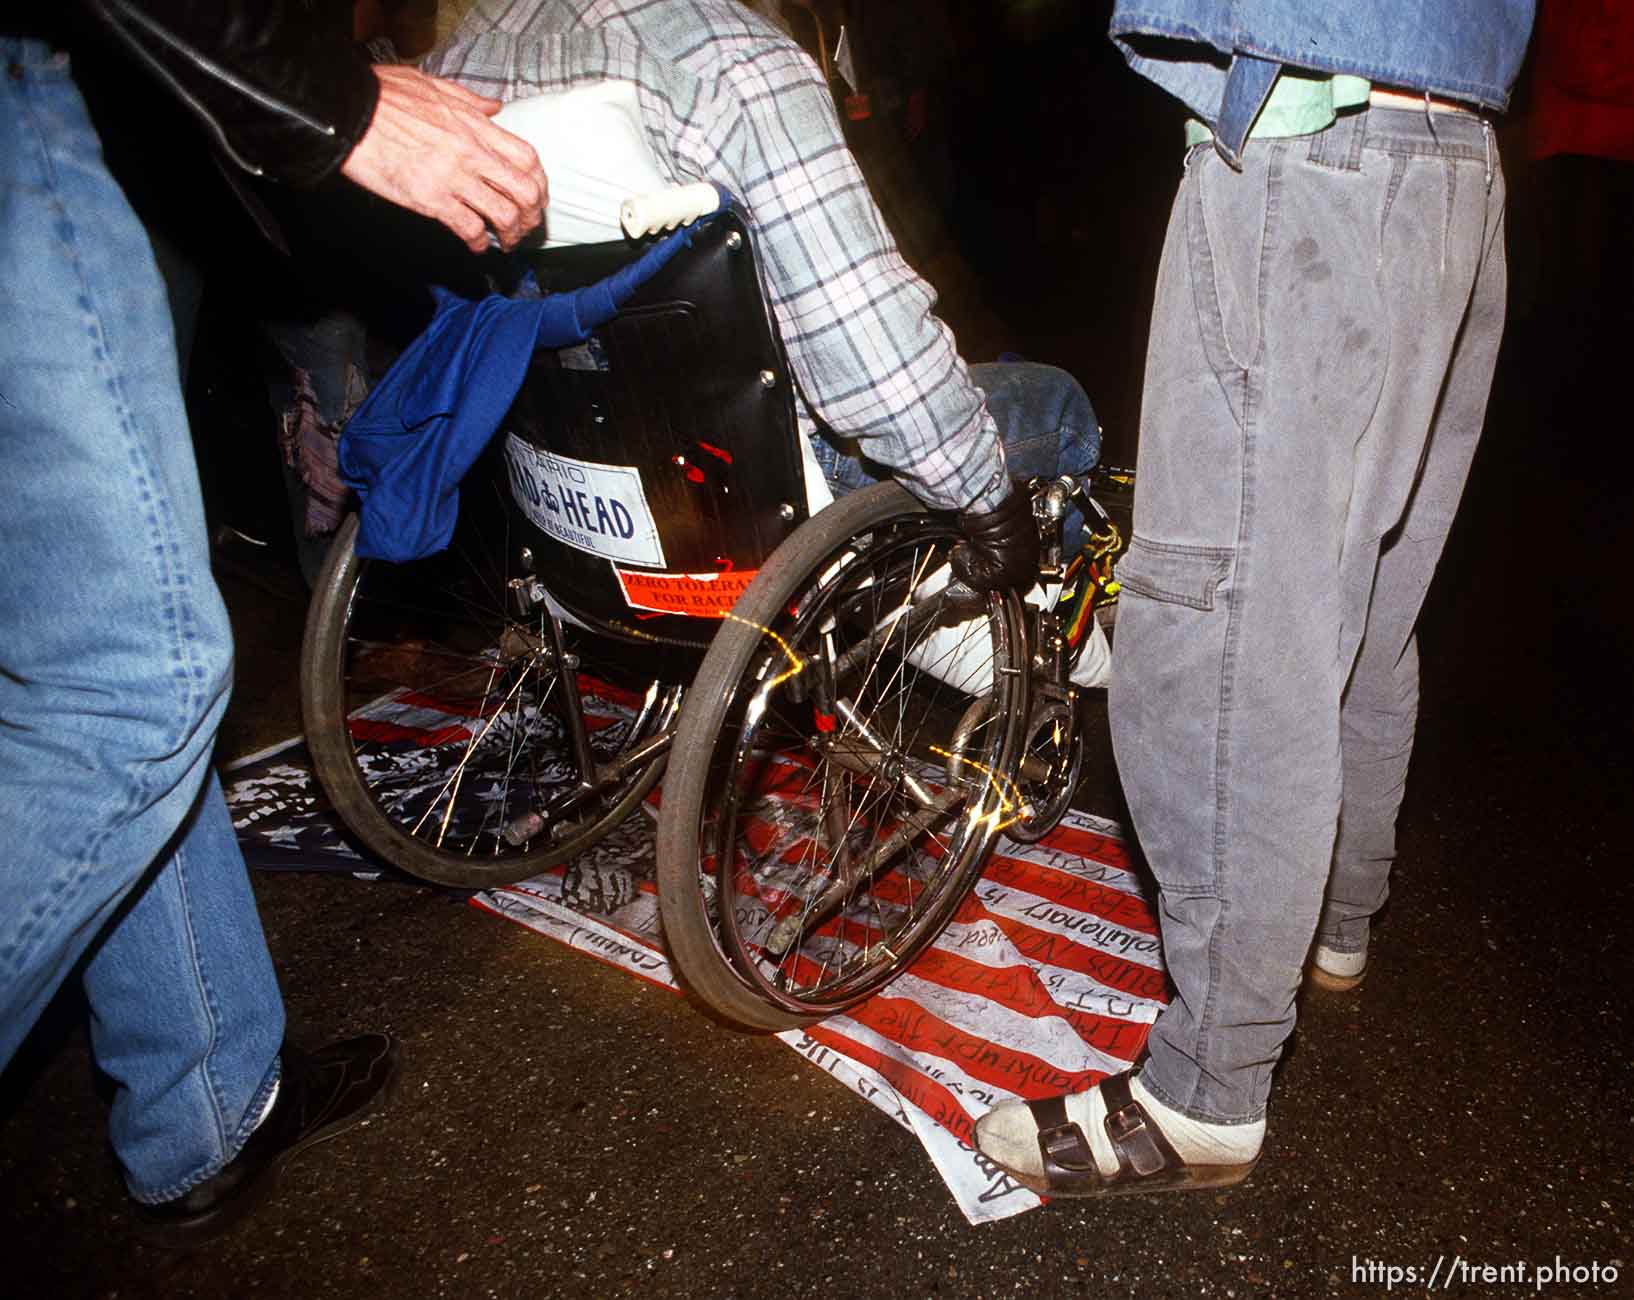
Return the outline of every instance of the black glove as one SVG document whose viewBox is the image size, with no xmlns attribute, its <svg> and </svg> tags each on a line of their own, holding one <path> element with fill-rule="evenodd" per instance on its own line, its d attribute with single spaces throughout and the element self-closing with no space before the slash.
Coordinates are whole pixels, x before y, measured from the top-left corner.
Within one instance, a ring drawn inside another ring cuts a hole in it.
<svg viewBox="0 0 1634 1300">
<path fill-rule="evenodd" d="M 1040 558 L 1039 532 L 1034 519 L 1031 492 L 1017 485 L 999 507 L 989 512 L 960 511 L 956 520 L 965 540 L 955 546 L 950 557 L 954 574 L 966 585 L 977 590 L 993 590 L 1009 587 L 1029 587 L 1038 579 Z"/>
</svg>

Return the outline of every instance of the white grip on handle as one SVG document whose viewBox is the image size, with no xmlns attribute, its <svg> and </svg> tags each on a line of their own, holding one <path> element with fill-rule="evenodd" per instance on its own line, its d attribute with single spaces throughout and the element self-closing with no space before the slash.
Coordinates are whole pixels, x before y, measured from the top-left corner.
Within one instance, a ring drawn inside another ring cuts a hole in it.
<svg viewBox="0 0 1634 1300">
<path fill-rule="evenodd" d="M 620 223 L 626 235 L 633 239 L 666 231 L 716 211 L 720 205 L 719 193 L 711 183 L 701 182 L 628 198 L 620 207 Z"/>
</svg>

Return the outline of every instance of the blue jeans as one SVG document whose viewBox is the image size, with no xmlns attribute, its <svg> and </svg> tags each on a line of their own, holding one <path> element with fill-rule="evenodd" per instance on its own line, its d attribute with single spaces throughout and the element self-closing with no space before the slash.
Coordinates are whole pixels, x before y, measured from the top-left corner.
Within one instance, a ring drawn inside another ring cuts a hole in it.
<svg viewBox="0 0 1634 1300">
<path fill-rule="evenodd" d="M 1068 475 L 1081 478 L 1099 461 L 1102 431 L 1086 394 L 1074 378 L 1058 368 L 1035 363 L 980 363 L 968 367 L 973 382 L 982 390 L 1001 437 L 1011 478 L 1020 480 Z M 884 475 L 857 455 L 841 456 L 826 475 L 836 496 L 877 481 Z M 1064 555 L 1071 556 L 1083 544 L 1083 515 L 1074 508 L 1064 521 Z"/>
<path fill-rule="evenodd" d="M 0 1064 L 8 1061 L 63 981 L 78 973 L 90 1006 L 93 1056 L 116 1086 L 109 1133 L 134 1197 L 148 1202 L 174 1198 L 235 1156 L 277 1080 L 284 1013 L 242 858 L 209 760 L 232 680 L 230 630 L 211 566 L 166 297 L 144 232 L 108 171 L 65 56 L 37 42 L 0 38 L 0 432 L 0 474 L 8 496 L 0 515 L 0 1029 Z"/>
<path fill-rule="evenodd" d="M 1132 542 L 1119 567 L 1122 592 L 1109 703 L 1113 742 L 1135 827 L 1160 890 L 1159 920 L 1175 997 L 1154 1024 L 1142 1080 L 1160 1100 L 1201 1121 L 1250 1122 L 1262 1117 L 1314 934 L 1336 949 L 1356 951 L 1386 893 L 1399 806 L 1415 728 L 1419 676 L 1413 628 L 1451 525 L 1482 426 L 1505 315 L 1504 186 L 1489 132 L 1475 116 L 1371 108 L 1307 138 L 1249 142 L 1239 174 L 1204 144 L 1190 153 L 1161 260 L 1147 364 Z"/>
</svg>

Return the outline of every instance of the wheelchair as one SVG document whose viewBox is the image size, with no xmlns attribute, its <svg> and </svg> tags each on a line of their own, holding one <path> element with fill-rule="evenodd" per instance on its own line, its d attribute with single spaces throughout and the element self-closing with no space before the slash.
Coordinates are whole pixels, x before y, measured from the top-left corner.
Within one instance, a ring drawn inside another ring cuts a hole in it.
<svg viewBox="0 0 1634 1300">
<path fill-rule="evenodd" d="M 751 231 L 734 208 L 696 225 L 693 240 L 580 346 L 537 353 L 509 417 L 464 486 L 456 534 L 446 552 L 403 566 L 360 559 L 355 515 L 339 531 L 313 593 L 301 661 L 302 710 L 315 773 L 346 827 L 377 856 L 426 881 L 478 889 L 519 882 L 581 854 L 653 797 L 659 799 L 656 886 L 666 941 L 682 983 L 717 1015 L 748 1029 L 779 1030 L 831 1015 L 881 990 L 936 938 L 979 877 L 999 834 L 1037 840 L 1064 814 L 1075 788 L 1086 742 L 1068 673 L 1069 638 L 1056 601 L 964 588 L 947 565 L 957 526 L 890 482 L 861 489 L 811 514 L 789 369 L 762 292 Z M 1062 582 L 1061 517 L 1075 501 L 1098 536 L 1115 540 L 1119 530 L 1082 484 L 1035 484 L 1046 581 Z M 593 284 L 631 257 L 627 245 L 595 245 L 528 255 L 544 289 Z"/>
</svg>

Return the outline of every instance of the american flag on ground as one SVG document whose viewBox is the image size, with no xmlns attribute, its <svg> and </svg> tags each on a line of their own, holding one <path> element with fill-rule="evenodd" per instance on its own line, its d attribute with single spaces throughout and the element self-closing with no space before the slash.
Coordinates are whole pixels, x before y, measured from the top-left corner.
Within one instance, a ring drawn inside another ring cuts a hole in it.
<svg viewBox="0 0 1634 1300">
<path fill-rule="evenodd" d="M 793 1049 L 916 1134 L 970 1222 L 1007 1218 L 1040 1202 L 978 1155 L 970 1144 L 975 1119 L 999 1101 L 1077 1090 L 1134 1062 L 1167 993 L 1157 926 L 1116 824 L 1072 810 L 1058 829 L 1036 846 L 1002 839 L 980 882 L 933 947 L 883 993 L 819 1024 L 779 1035 Z M 472 904 L 661 986 L 677 987 L 662 945 L 652 874 L 652 815 L 634 818 L 575 860 L 520 885 L 478 894 Z M 282 749 L 230 774 L 229 797 L 252 863 L 273 866 L 277 855 L 304 852 L 315 861 L 347 861 L 323 800 L 312 792 L 299 754 Z M 383 726 L 409 743 L 463 736 L 469 720 L 419 697 L 374 702 L 357 723 L 377 734 Z M 622 705 L 609 691 L 598 700 L 611 725 Z"/>
</svg>

